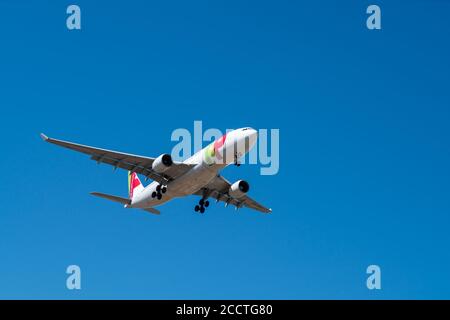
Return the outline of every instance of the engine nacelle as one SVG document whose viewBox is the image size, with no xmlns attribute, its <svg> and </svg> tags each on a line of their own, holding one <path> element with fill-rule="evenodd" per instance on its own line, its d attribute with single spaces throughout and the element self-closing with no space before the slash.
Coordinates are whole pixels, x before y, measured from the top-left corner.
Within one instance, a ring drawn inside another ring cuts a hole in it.
<svg viewBox="0 0 450 320">
<path fill-rule="evenodd" d="M 233 197 L 234 198 L 240 198 L 246 194 L 249 190 L 250 186 L 249 185 L 246 181 L 242 180 L 238 180 L 230 186 L 229 195 Z"/>
<path fill-rule="evenodd" d="M 152 170 L 153 170 L 158 173 L 162 173 L 169 169 L 170 167 L 173 163 L 171 156 L 172 155 L 167 154 L 163 154 L 154 160 L 154 161 L 152 165 Z"/>
</svg>

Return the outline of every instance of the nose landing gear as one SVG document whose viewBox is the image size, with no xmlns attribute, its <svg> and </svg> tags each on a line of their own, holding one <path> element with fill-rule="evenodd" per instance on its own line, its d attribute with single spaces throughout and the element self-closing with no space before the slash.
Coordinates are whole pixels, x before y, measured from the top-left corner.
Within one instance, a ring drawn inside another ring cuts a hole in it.
<svg viewBox="0 0 450 320">
<path fill-rule="evenodd" d="M 199 204 L 194 207 L 195 212 L 199 212 L 203 214 L 205 212 L 205 208 L 209 206 L 209 202 L 210 201 L 202 199 L 200 199 Z"/>
<path fill-rule="evenodd" d="M 234 155 L 234 165 L 238 167 L 241 165 L 238 160 L 238 156 L 236 152 Z"/>
</svg>

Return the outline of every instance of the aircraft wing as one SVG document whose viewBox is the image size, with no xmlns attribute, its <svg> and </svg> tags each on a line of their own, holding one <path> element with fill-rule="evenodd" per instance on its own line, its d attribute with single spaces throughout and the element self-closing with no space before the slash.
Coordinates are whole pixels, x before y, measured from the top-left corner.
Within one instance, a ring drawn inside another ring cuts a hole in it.
<svg viewBox="0 0 450 320">
<path fill-rule="evenodd" d="M 98 148 L 74 143 L 56 139 L 50 138 L 41 133 L 41 137 L 44 141 L 82 153 L 89 155 L 91 159 L 97 161 L 97 163 L 105 163 L 111 165 L 116 168 L 119 168 L 138 173 L 158 182 L 163 184 L 168 182 L 185 173 L 193 166 L 178 162 L 173 162 L 172 166 L 162 174 L 156 172 L 152 169 L 152 165 L 155 158 L 147 157 Z"/>
<path fill-rule="evenodd" d="M 251 198 L 247 195 L 237 199 L 230 196 L 228 193 L 231 183 L 221 176 L 218 176 L 213 180 L 204 188 L 203 188 L 194 194 L 202 196 L 205 194 L 207 194 L 218 201 L 222 201 L 228 204 L 231 204 L 240 209 L 243 206 L 265 213 L 270 213 L 273 211 L 271 209 L 264 206 L 259 203 Z"/>
</svg>

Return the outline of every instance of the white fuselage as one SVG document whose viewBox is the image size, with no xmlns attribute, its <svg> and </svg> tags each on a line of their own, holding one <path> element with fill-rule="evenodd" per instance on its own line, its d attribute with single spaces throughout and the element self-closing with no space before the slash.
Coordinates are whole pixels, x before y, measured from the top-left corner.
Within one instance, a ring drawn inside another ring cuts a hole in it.
<svg viewBox="0 0 450 320">
<path fill-rule="evenodd" d="M 246 154 L 255 145 L 257 138 L 257 131 L 251 128 L 244 128 L 233 130 L 184 161 L 184 163 L 194 165 L 192 169 L 171 181 L 167 183 L 167 191 L 160 200 L 151 196 L 155 190 L 159 183 L 155 181 L 150 184 L 139 193 L 134 196 L 131 203 L 128 207 L 135 208 L 147 208 L 160 205 L 174 198 L 190 195 L 202 189 L 216 177 L 221 169 L 236 162 L 236 160 Z"/>
</svg>

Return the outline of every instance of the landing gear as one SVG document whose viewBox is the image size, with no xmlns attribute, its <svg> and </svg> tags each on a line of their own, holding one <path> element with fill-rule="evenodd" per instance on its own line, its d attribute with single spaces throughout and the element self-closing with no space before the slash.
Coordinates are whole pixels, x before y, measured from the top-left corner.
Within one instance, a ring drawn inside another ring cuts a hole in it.
<svg viewBox="0 0 450 320">
<path fill-rule="evenodd" d="M 238 167 L 241 165 L 238 160 L 238 157 L 236 153 L 234 155 L 234 165 Z"/>
<path fill-rule="evenodd" d="M 210 201 L 202 199 L 200 199 L 199 204 L 194 207 L 195 212 L 199 212 L 203 214 L 205 212 L 205 208 L 209 206 L 209 202 Z"/>
<path fill-rule="evenodd" d="M 159 200 L 163 199 L 162 198 L 162 194 L 166 193 L 167 191 L 167 187 L 162 185 L 158 184 L 155 189 L 157 191 L 153 191 L 151 196 L 153 197 L 151 198 L 157 198 Z"/>
</svg>

